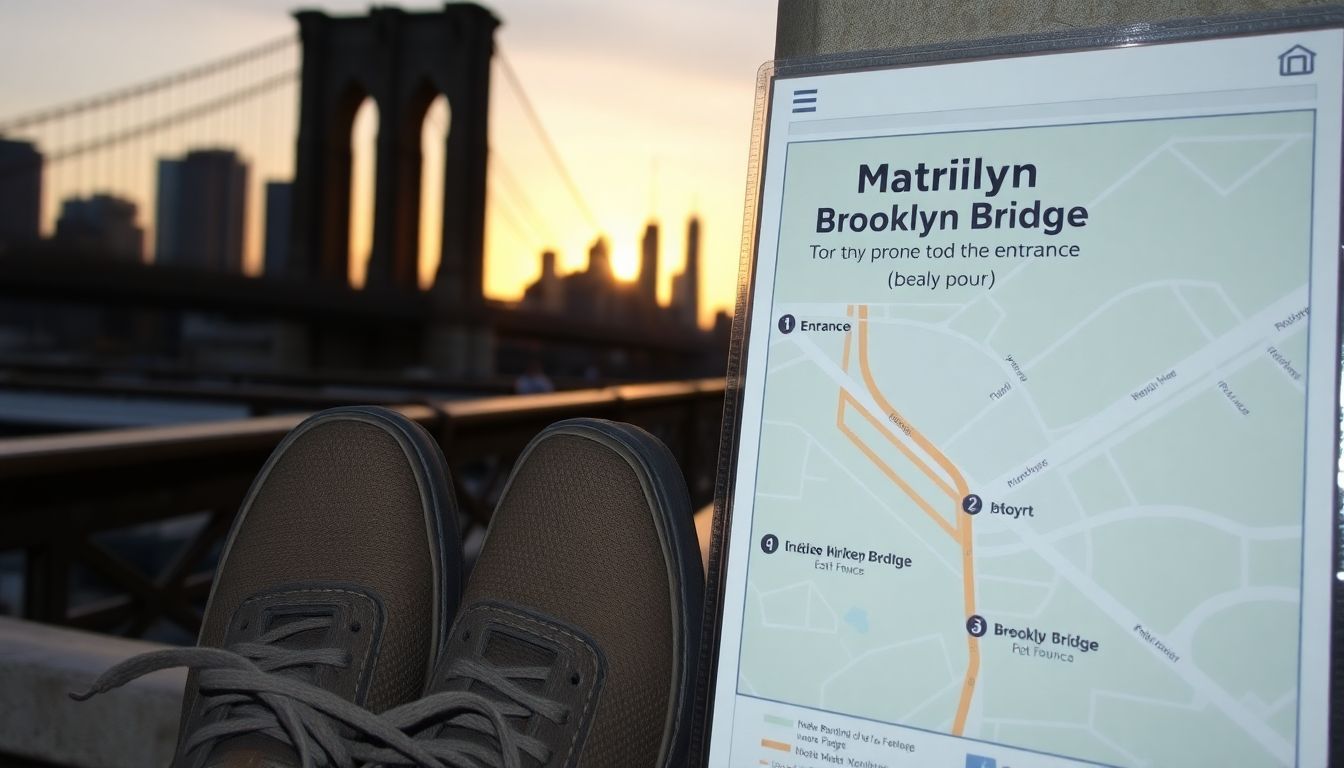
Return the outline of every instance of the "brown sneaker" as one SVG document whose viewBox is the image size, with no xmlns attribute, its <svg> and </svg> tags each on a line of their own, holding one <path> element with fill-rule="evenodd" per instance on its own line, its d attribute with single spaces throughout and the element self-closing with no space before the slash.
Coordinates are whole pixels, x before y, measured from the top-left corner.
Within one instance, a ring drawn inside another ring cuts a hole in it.
<svg viewBox="0 0 1344 768">
<path fill-rule="evenodd" d="M 547 427 L 522 453 L 495 512 L 483 550 L 473 572 L 449 644 L 422 701 L 386 714 L 387 720 L 410 733 L 443 764 L 605 768 L 663 768 L 685 764 L 701 614 L 703 580 L 685 483 L 671 455 L 655 437 L 630 425 L 581 418 Z"/>
<path fill-rule="evenodd" d="M 354 765 L 365 745 L 351 742 L 352 733 L 431 759 L 366 711 L 379 712 L 420 697 L 427 676 L 446 644 L 446 630 L 459 602 L 461 571 L 456 506 L 441 451 L 424 429 L 395 412 L 370 406 L 327 410 L 304 421 L 279 444 L 247 494 L 222 553 L 197 648 L 166 650 L 131 659 L 105 673 L 85 697 L 166 666 L 189 666 L 175 767 L 228 766 Z"/>
</svg>

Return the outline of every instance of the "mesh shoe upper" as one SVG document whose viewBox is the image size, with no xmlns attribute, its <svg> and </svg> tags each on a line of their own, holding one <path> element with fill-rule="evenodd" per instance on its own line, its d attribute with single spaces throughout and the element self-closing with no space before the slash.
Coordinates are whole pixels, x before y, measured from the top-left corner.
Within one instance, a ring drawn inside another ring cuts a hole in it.
<svg viewBox="0 0 1344 768">
<path fill-rule="evenodd" d="M 495 513 L 483 552 L 474 569 L 454 636 L 472 628 L 514 638 L 501 651 L 451 646 L 430 691 L 461 690 L 465 682 L 447 666 L 464 655 L 505 669 L 537 664 L 550 668 L 542 685 L 579 675 L 573 691 L 553 688 L 550 694 L 567 707 L 569 720 L 552 729 L 535 712 L 519 713 L 512 723 L 519 734 L 543 734 L 550 754 L 546 760 L 523 759 L 523 765 L 638 766 L 669 765 L 684 738 L 700 615 L 702 577 L 684 482 L 666 449 L 649 434 L 630 426 L 587 420 L 558 423 L 541 434 L 523 454 Z M 498 700 L 506 698 L 470 682 L 466 687 Z M 593 665 L 587 678 L 579 668 L 585 663 Z M 483 619 L 482 609 L 495 611 Z"/>
<path fill-rule="evenodd" d="M 289 668 L 273 671 L 332 692 L 375 713 L 417 698 L 442 642 L 460 590 L 460 560 L 455 507 L 442 456 L 433 440 L 416 425 L 393 412 L 377 408 L 341 408 L 315 415 L 291 432 L 267 461 L 243 504 L 221 558 L 198 644 L 221 649 L 290 621 L 330 616 L 335 628 L 319 636 L 309 632 L 283 641 L 282 651 L 317 646 L 338 649 L 351 657 L 346 664 Z M 218 693 L 202 690 L 199 673 L 190 674 L 183 706 L 182 751 L 193 732 L 233 716 L 229 707 L 208 706 L 202 699 Z M 179 757 L 178 765 L 202 765 L 209 748 Z M 266 605 L 250 629 L 245 612 L 260 601 Z M 229 745 L 212 745 L 215 752 Z"/>
</svg>

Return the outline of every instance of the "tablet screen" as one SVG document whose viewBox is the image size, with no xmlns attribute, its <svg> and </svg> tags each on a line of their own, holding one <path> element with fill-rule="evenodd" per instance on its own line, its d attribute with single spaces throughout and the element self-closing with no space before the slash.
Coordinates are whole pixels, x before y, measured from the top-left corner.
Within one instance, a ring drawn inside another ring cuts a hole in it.
<svg viewBox="0 0 1344 768">
<path fill-rule="evenodd" d="M 773 79 L 770 97 L 714 688 L 709 765 L 787 768 L 919 766 L 1320 766 L 1326 763 L 1337 411 L 1342 32 L 1331 29 Z"/>
</svg>

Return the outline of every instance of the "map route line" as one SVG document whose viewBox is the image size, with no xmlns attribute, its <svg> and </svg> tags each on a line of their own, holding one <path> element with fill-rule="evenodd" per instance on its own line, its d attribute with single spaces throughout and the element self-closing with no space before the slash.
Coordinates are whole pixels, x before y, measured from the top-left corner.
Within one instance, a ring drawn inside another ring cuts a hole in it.
<svg viewBox="0 0 1344 768">
<path fill-rule="evenodd" d="M 863 417 L 894 446 L 898 448 L 931 481 L 950 499 L 959 503 L 965 494 L 960 494 L 911 450 L 909 446 L 897 438 L 887 425 L 866 409 L 847 392 L 841 390 L 841 397 L 847 399 L 850 405 L 855 406 Z M 939 519 L 946 523 L 945 519 L 939 515 Z"/>
<path fill-rule="evenodd" d="M 909 496 L 953 539 L 958 539 L 958 534 L 941 514 L 872 450 L 848 426 L 844 420 L 846 405 L 853 405 L 865 419 L 945 492 L 954 498 L 954 492 L 943 479 L 939 477 L 901 441 L 888 431 L 885 425 L 865 408 L 842 387 L 840 393 L 836 421 L 837 428 L 877 466 L 891 480 L 895 483 Z M 842 372 L 849 373 L 852 332 L 846 332 L 842 354 Z M 850 305 L 845 312 L 848 317 L 853 315 L 854 307 Z"/>
<path fill-rule="evenodd" d="M 864 491 L 883 512 L 904 528 L 911 538 L 927 549 L 934 560 L 951 574 L 956 575 L 959 571 L 954 565 L 940 554 L 921 533 L 913 528 L 908 520 L 889 506 L 885 497 L 872 488 L 843 464 L 840 458 L 826 449 L 816 438 L 799 425 L 788 422 L 768 420 L 762 423 L 796 429 L 805 436 L 819 453 L 832 463 L 837 471 L 842 473 L 858 488 Z"/>
<path fill-rule="evenodd" d="M 1012 371 L 1003 360 L 1001 354 L 989 345 L 971 338 L 963 333 L 947 327 L 943 323 L 925 322 L 908 319 L 899 319 L 870 317 L 868 323 L 877 326 L 897 326 L 925 330 L 947 336 L 950 340 L 965 344 L 979 352 L 996 365 L 1006 375 L 1012 375 Z M 1048 436 L 1063 430 L 1050 428 L 1046 423 L 1039 407 L 1031 396 L 1028 388 L 1023 388 L 1014 391 L 1019 394 L 1042 432 Z M 990 410 L 983 410 L 971 419 L 981 417 Z M 1001 400 L 990 402 L 995 406 L 1003 404 Z M 951 444 L 950 438 L 944 444 Z M 962 431 L 968 426 L 963 424 Z"/>
<path fill-rule="evenodd" d="M 858 310 L 858 340 L 860 373 L 866 386 L 880 407 L 904 424 L 910 427 L 910 422 L 902 416 L 900 412 L 889 403 L 876 383 L 868 363 L 868 305 L 859 305 Z M 969 493 L 969 489 L 955 465 L 930 441 L 911 426 L 909 436 L 921 448 L 953 479 L 958 496 L 957 501 Z"/>
<path fill-rule="evenodd" d="M 842 395 L 849 398 L 850 404 L 856 407 L 870 424 L 909 459 L 934 483 L 950 498 L 958 502 L 965 496 L 966 492 L 960 492 L 949 484 L 948 480 L 940 476 L 924 461 L 916 455 L 906 443 L 898 438 L 876 415 L 877 411 L 861 401 L 842 384 L 840 388 Z M 852 332 L 846 332 L 842 355 L 841 372 L 850 377 L 849 365 Z M 902 429 L 921 448 L 932 457 L 937 450 L 921 435 L 916 435 L 913 430 Z M 910 425 L 888 403 L 875 401 L 880 410 L 897 419 L 907 429 Z M 869 385 L 870 396 L 880 396 L 881 392 Z M 853 316 L 853 305 L 847 309 L 846 316 Z M 860 308 L 866 318 L 867 306 Z M 965 487 L 964 483 L 959 483 L 959 487 Z M 946 470 L 950 464 L 942 466 Z M 954 466 L 952 474 L 956 472 Z"/>
<path fill-rule="evenodd" d="M 841 389 L 837 412 L 836 426 L 885 476 L 895 484 L 908 496 L 951 538 L 958 540 L 959 534 L 946 519 L 903 478 L 867 445 L 844 421 L 846 406 L 852 404 L 857 405 L 851 396 Z M 871 424 L 881 430 L 880 426 L 866 410 L 857 407 L 860 414 Z"/>
<path fill-rule="evenodd" d="M 972 519 L 970 515 L 959 514 L 962 499 L 970 493 L 966 480 L 954 463 L 936 446 L 913 426 L 885 397 L 872 374 L 868 354 L 869 329 L 868 324 L 869 306 L 862 304 L 857 307 L 858 324 L 857 342 L 860 373 L 870 394 L 881 409 L 902 426 L 902 431 L 931 458 L 951 479 L 956 491 L 948 494 L 953 505 L 953 517 L 956 521 L 954 538 L 958 543 L 962 553 L 963 615 L 969 617 L 976 614 Z M 951 730 L 954 735 L 963 735 L 978 676 L 980 661 L 978 638 L 967 632 L 968 661 L 958 705 Z M 932 478 L 931 468 L 913 457 L 904 443 L 880 426 L 878 430 Z M 854 400 L 845 389 L 841 387 L 837 420 L 838 428 L 858 444 L 843 422 L 844 410 L 847 400 Z M 846 374 L 850 356 L 851 334 L 847 332 L 842 362 Z M 894 481 L 905 490 L 909 485 L 893 476 Z M 870 449 L 860 444 L 861 450 L 868 454 Z M 934 516 L 941 524 L 947 522 L 940 516 Z M 872 419 L 872 414 L 865 413 L 865 418 Z"/>
</svg>

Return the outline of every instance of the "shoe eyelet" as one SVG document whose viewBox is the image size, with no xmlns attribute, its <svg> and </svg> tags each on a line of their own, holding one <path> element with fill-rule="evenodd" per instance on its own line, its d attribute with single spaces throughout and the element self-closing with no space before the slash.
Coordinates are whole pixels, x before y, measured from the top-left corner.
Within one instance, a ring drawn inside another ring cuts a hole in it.
<svg viewBox="0 0 1344 768">
<path fill-rule="evenodd" d="M 349 630 L 353 633 L 357 633 L 361 630 L 362 626 L 360 622 L 355 621 L 350 623 Z"/>
<path fill-rule="evenodd" d="M 471 634 L 471 630 L 465 630 L 462 634 L 461 638 L 462 642 L 466 642 L 470 640 Z"/>
<path fill-rule="evenodd" d="M 571 675 L 570 680 L 571 685 L 576 686 L 580 684 L 581 680 L 581 676 L 577 671 Z"/>
</svg>

